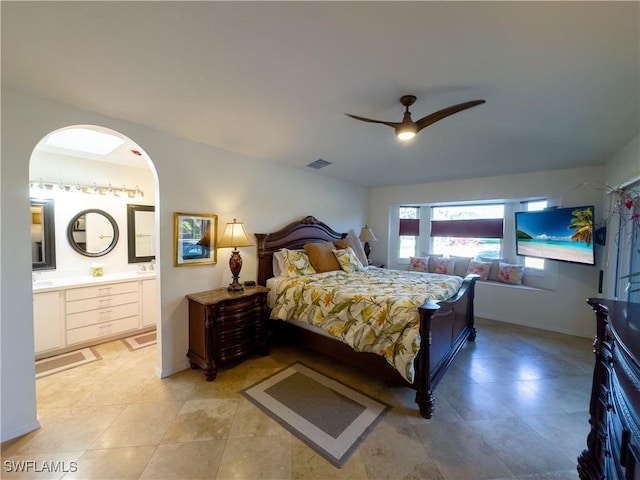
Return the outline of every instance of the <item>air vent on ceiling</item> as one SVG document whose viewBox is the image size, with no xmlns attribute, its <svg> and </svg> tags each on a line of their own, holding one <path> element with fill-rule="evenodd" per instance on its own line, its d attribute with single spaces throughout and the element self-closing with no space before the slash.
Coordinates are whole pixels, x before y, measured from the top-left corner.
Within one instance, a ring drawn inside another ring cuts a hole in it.
<svg viewBox="0 0 640 480">
<path fill-rule="evenodd" d="M 306 166 L 315 169 L 320 169 L 327 166 L 331 164 L 332 163 L 322 159 L 318 159 L 318 160 L 311 162 Z"/>
</svg>

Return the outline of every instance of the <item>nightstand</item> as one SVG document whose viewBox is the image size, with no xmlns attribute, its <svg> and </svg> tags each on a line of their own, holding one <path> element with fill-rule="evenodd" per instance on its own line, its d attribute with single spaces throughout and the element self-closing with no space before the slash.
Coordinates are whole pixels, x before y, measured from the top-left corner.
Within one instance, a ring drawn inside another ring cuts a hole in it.
<svg viewBox="0 0 640 480">
<path fill-rule="evenodd" d="M 186 295 L 189 302 L 189 349 L 187 354 L 192 368 L 203 368 L 206 381 L 213 381 L 216 377 L 218 364 L 242 360 L 255 350 L 266 356 L 269 352 L 267 329 L 267 304 L 266 299 L 269 289 L 259 286 L 245 288 L 242 292 L 230 292 L 225 288 Z"/>
</svg>

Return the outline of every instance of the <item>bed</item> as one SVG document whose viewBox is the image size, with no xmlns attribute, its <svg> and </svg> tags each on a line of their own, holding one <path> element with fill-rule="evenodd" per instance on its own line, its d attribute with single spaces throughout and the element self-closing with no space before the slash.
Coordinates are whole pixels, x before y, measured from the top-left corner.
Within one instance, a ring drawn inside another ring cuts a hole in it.
<svg viewBox="0 0 640 480">
<path fill-rule="evenodd" d="M 415 330 L 413 337 L 408 333 L 400 333 L 406 343 L 396 350 L 413 350 L 403 356 L 411 359 L 410 367 L 403 367 L 401 361 L 394 362 L 391 354 L 369 351 L 359 351 L 359 346 L 354 347 L 347 344 L 343 335 L 338 338 L 325 330 L 299 320 L 295 314 L 283 321 L 288 313 L 307 311 L 307 306 L 286 309 L 272 303 L 278 297 L 298 300 L 303 296 L 317 298 L 315 282 L 326 283 L 347 283 L 356 282 L 355 277 L 342 271 L 321 273 L 288 282 L 279 276 L 274 279 L 274 256 L 285 250 L 300 252 L 307 244 L 337 242 L 346 238 L 347 234 L 334 231 L 331 227 L 311 216 L 307 216 L 284 227 L 276 232 L 256 235 L 258 242 L 258 283 L 263 286 L 286 285 L 275 287 L 279 292 L 271 299 L 270 312 L 270 325 L 273 335 L 287 337 L 304 346 L 381 377 L 390 384 L 411 386 L 416 392 L 415 399 L 422 417 L 431 419 L 435 405 L 434 390 L 467 340 L 474 341 L 476 336 L 473 307 L 474 288 L 477 275 L 468 275 L 464 278 L 451 279 L 446 275 L 436 276 L 441 285 L 436 288 L 438 295 L 447 295 L 443 300 L 435 301 L 429 297 L 422 304 L 423 292 L 418 297 L 406 292 L 392 295 L 402 297 L 403 306 L 409 311 L 411 328 Z M 426 284 L 426 280 L 434 280 L 434 274 L 424 274 L 367 267 L 357 275 L 376 284 L 387 282 L 389 277 L 398 279 L 408 277 L 411 284 L 419 276 L 422 284 Z M 405 314 L 395 313 L 384 319 L 386 323 L 395 319 L 408 320 Z M 406 325 L 397 329 L 409 333 L 410 328 Z M 399 312 L 389 308 L 386 312 Z"/>
</svg>

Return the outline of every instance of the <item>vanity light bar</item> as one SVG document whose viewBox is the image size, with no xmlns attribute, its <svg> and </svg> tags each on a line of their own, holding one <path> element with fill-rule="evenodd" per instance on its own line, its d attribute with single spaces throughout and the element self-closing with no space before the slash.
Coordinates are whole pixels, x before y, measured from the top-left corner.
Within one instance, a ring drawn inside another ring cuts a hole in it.
<svg viewBox="0 0 640 480">
<path fill-rule="evenodd" d="M 72 193 L 80 193 L 98 195 L 139 199 L 143 198 L 144 194 L 137 185 L 134 189 L 128 189 L 124 184 L 120 187 L 114 186 L 111 183 L 106 186 L 102 185 L 97 185 L 95 182 L 91 185 L 81 185 L 78 181 L 74 184 L 64 184 L 61 179 L 57 182 L 45 182 L 41 179 L 38 181 L 30 181 L 30 190 L 36 193 L 39 191 L 60 191 Z"/>
</svg>

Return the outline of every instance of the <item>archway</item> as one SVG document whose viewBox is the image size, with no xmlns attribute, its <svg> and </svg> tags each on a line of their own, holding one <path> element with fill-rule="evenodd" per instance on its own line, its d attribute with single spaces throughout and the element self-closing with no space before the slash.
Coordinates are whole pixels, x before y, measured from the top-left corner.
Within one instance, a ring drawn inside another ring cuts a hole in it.
<svg viewBox="0 0 640 480">
<path fill-rule="evenodd" d="M 155 330 L 160 336 L 160 276 L 158 203 L 159 199 L 159 182 L 154 164 L 141 146 L 120 132 L 94 125 L 73 125 L 50 132 L 35 146 L 30 159 L 30 197 L 51 201 L 54 220 L 43 219 L 44 210 L 32 210 L 32 249 L 34 293 L 66 292 L 69 285 L 90 285 L 106 281 L 112 284 L 119 278 L 128 284 L 140 286 L 136 296 L 128 291 L 127 309 L 120 313 L 113 313 L 120 305 L 100 312 L 101 306 L 109 307 L 105 297 L 94 301 L 92 314 L 96 319 L 94 325 L 80 315 L 83 320 L 69 319 L 66 293 L 50 296 L 39 309 L 34 300 L 36 359 L 42 359 L 131 334 Z M 91 233 L 89 226 L 93 219 L 99 221 L 109 218 L 108 231 Z M 54 227 L 49 236 L 44 233 L 46 225 Z M 40 261 L 48 258 L 53 250 L 55 261 Z M 158 365 L 161 357 L 160 344 L 158 340 Z M 151 215 L 152 221 L 145 221 L 143 217 Z M 138 311 L 134 314 L 134 297 Z M 102 318 L 109 318 L 109 323 L 101 322 Z M 56 308 L 47 302 L 58 302 Z M 139 274 L 144 269 L 147 273 L 143 276 Z M 55 311 L 62 313 L 56 318 Z"/>
</svg>

